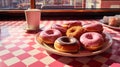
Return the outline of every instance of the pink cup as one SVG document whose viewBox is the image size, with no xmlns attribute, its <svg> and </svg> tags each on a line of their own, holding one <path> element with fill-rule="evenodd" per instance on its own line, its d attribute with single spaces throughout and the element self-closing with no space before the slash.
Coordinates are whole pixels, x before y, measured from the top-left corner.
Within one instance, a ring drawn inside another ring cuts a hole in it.
<svg viewBox="0 0 120 67">
<path fill-rule="evenodd" d="M 41 17 L 41 11 L 38 9 L 27 9 L 29 10 L 25 10 L 25 15 L 27 23 L 27 30 L 38 30 L 39 29 L 39 25 Z"/>
</svg>

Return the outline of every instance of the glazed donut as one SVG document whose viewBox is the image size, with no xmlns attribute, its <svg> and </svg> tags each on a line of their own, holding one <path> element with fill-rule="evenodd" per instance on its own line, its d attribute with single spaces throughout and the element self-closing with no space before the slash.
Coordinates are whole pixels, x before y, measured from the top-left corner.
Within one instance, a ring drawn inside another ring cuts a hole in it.
<svg viewBox="0 0 120 67">
<path fill-rule="evenodd" d="M 86 30 L 84 31 L 91 32 L 95 32 L 102 33 L 103 29 L 103 26 L 101 24 L 97 23 L 90 23 L 92 24 L 87 24 L 82 27 Z"/>
<path fill-rule="evenodd" d="M 59 30 L 55 29 L 50 29 L 46 30 L 41 31 L 40 35 L 39 36 L 39 37 L 41 40 L 43 42 L 47 44 L 54 44 L 54 42 L 58 37 L 62 36 L 61 32 Z"/>
<path fill-rule="evenodd" d="M 80 38 L 80 42 L 82 43 L 84 48 L 89 50 L 92 51 L 100 49 L 103 45 L 102 44 L 104 39 L 103 38 L 101 34 L 94 32 L 87 32 L 83 34 L 82 34 Z"/>
<path fill-rule="evenodd" d="M 79 42 L 76 38 L 72 37 L 71 37 L 64 36 L 60 37 L 55 40 L 54 47 L 56 50 L 63 52 L 78 52 L 80 48 L 80 46 Z"/>
<path fill-rule="evenodd" d="M 80 21 L 76 21 L 74 22 L 69 22 L 63 23 L 63 25 L 62 26 L 67 28 L 67 29 L 73 26 L 82 26 L 82 23 Z"/>
<path fill-rule="evenodd" d="M 67 30 L 68 29 L 59 24 L 53 24 L 51 28 L 54 29 L 55 29 L 59 30 L 62 34 L 63 36 L 65 35 L 67 34 L 65 34 Z"/>
<path fill-rule="evenodd" d="M 69 28 L 66 33 L 67 36 L 70 37 L 74 37 L 78 39 L 80 38 L 78 37 L 82 36 L 80 35 L 84 33 L 84 29 L 80 26 L 74 26 L 70 28 Z"/>
</svg>

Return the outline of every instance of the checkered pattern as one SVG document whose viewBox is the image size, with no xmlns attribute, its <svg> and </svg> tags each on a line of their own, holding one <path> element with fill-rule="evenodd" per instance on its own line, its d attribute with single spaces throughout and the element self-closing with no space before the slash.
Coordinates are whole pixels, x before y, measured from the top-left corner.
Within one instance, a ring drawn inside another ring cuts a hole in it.
<svg viewBox="0 0 120 67">
<path fill-rule="evenodd" d="M 0 21 L 0 55 L 0 67 L 107 67 L 113 63 L 120 63 L 120 31 L 117 31 L 104 27 L 106 32 L 110 33 L 114 41 L 114 42 L 110 49 L 109 49 L 103 53 L 102 53 L 98 55 L 87 57 L 75 57 L 77 58 L 67 57 L 61 56 L 47 52 L 37 44 L 35 43 L 34 39 L 36 34 L 35 33 L 31 34 L 30 33 L 26 33 L 26 30 L 24 29 L 26 25 L 26 21 L 22 21 L 23 20 L 19 21 Z M 47 29 L 50 28 L 53 23 L 57 23 L 60 24 L 66 22 L 71 21 L 73 20 L 43 20 L 45 21 L 41 21 L 40 26 L 45 25 L 45 28 L 43 29 Z M 90 20 L 92 21 L 83 20 L 85 21 L 78 20 L 85 23 L 97 22 L 98 21 Z"/>
</svg>

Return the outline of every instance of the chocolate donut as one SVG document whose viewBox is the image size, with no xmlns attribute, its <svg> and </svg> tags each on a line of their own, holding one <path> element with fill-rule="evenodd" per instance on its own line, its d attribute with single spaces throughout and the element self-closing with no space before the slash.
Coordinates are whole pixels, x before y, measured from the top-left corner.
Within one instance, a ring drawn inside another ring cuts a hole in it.
<svg viewBox="0 0 120 67">
<path fill-rule="evenodd" d="M 64 52 L 78 52 L 78 51 L 80 48 L 80 44 L 78 40 L 76 38 L 72 37 L 63 36 L 58 38 L 57 38 L 54 44 L 54 48 L 59 51 Z"/>
</svg>

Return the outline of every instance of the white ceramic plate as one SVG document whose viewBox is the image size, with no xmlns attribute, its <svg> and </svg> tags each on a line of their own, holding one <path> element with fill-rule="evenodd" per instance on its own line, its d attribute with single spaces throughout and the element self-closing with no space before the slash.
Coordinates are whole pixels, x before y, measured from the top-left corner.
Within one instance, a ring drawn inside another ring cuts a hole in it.
<svg viewBox="0 0 120 67">
<path fill-rule="evenodd" d="M 120 27 L 111 26 L 104 23 L 104 22 L 101 18 L 100 23 L 104 26 L 112 29 L 119 30 L 120 30 Z"/>
<path fill-rule="evenodd" d="M 54 49 L 53 45 L 48 45 L 40 41 L 38 35 L 39 37 L 39 33 L 38 33 L 35 38 L 36 43 L 40 45 L 40 47 L 44 48 L 45 50 L 55 54 L 63 56 L 76 57 L 81 57 L 94 55 L 99 54 L 105 51 L 109 48 L 110 48 L 111 44 L 112 46 L 113 41 L 110 35 L 106 33 L 105 32 L 106 36 L 106 42 L 102 45 L 104 45 L 100 50 L 92 52 L 84 49 L 85 50 L 79 50 L 79 52 L 77 53 L 67 53 L 58 51 Z"/>
</svg>

